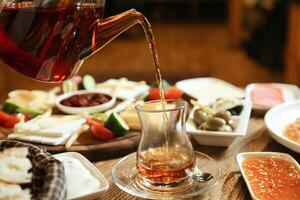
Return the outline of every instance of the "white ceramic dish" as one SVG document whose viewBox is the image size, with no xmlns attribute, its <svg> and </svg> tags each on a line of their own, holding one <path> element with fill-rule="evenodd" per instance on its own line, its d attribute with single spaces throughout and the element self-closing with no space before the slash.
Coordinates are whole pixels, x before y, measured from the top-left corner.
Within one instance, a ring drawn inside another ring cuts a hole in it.
<svg viewBox="0 0 300 200">
<path fill-rule="evenodd" d="M 295 119 L 300 117 L 300 100 L 296 100 L 296 101 L 287 102 L 276 106 L 271 109 L 266 113 L 265 118 L 265 122 L 268 129 L 268 131 L 273 138 L 278 142 L 286 147 L 299 153 L 300 153 L 300 144 L 297 143 L 289 139 L 283 135 L 284 130 L 287 125 L 293 122 L 294 122 Z"/>
<path fill-rule="evenodd" d="M 245 172 L 242 167 L 242 164 L 245 159 L 253 157 L 273 157 L 282 159 L 287 161 L 291 163 L 300 171 L 300 166 L 294 158 L 288 154 L 284 153 L 270 152 L 247 152 L 245 153 L 240 153 L 236 156 L 237 162 L 247 186 L 250 194 L 253 200 L 260 200 L 256 197 L 255 197 L 251 187 L 247 178 Z"/>
<path fill-rule="evenodd" d="M 219 79 L 215 78 L 205 77 L 207 78 L 195 78 L 183 80 L 176 83 L 176 87 L 177 87 L 190 96 L 201 101 L 203 103 L 207 104 L 212 102 L 216 100 L 217 98 L 222 97 L 236 97 L 240 98 L 244 97 L 244 90 L 241 89 L 229 83 Z"/>
<path fill-rule="evenodd" d="M 199 130 L 196 127 L 196 126 L 193 121 L 193 113 L 196 108 L 194 107 L 189 116 L 186 125 L 186 129 L 187 133 L 191 134 L 194 139 L 200 144 L 205 145 L 218 146 L 222 146 L 226 147 L 230 145 L 233 141 L 235 138 L 245 136 L 247 132 L 247 129 L 251 113 L 252 106 L 250 102 L 247 101 L 243 101 L 243 109 L 239 116 L 233 116 L 234 125 L 235 129 L 233 132 L 211 131 Z"/>
<path fill-rule="evenodd" d="M 281 89 L 283 93 L 284 100 L 285 102 L 295 100 L 300 98 L 300 92 L 299 88 L 295 85 L 290 84 L 278 83 L 269 83 L 272 85 L 276 87 Z M 252 102 L 251 94 L 253 90 L 259 83 L 253 83 L 246 86 L 246 100 L 248 100 Z M 271 108 L 263 108 L 255 106 L 255 104 L 253 104 L 253 109 L 258 112 L 263 113 L 270 109 Z"/>
<path fill-rule="evenodd" d="M 56 99 L 56 106 L 63 112 L 69 114 L 76 114 L 85 113 L 83 112 L 91 113 L 105 111 L 111 108 L 115 103 L 116 102 L 116 98 L 110 94 L 108 93 L 97 90 L 92 91 L 80 90 L 78 91 L 76 91 L 64 94 L 60 96 Z M 99 93 L 108 95 L 112 97 L 110 101 L 107 102 L 96 106 L 84 107 L 71 107 L 62 105 L 61 102 L 62 100 L 72 96 L 75 95 L 83 94 L 87 94 L 88 93 Z"/>
<path fill-rule="evenodd" d="M 82 196 L 80 196 L 69 200 L 90 200 L 98 198 L 100 194 L 101 194 L 107 191 L 109 187 L 109 184 L 107 180 L 97 168 L 89 161 L 83 156 L 81 154 L 74 152 L 66 152 L 68 153 L 63 153 L 54 155 L 55 158 L 59 160 L 64 159 L 62 158 L 69 157 L 74 158 L 79 160 L 87 170 L 89 170 L 92 175 L 100 182 L 100 186 L 98 190 L 96 190 L 92 193 Z"/>
</svg>

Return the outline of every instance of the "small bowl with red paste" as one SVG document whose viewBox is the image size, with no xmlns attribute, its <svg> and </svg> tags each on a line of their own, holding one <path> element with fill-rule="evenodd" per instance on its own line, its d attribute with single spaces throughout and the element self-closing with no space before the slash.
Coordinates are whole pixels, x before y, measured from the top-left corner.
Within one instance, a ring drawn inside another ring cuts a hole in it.
<svg viewBox="0 0 300 200">
<path fill-rule="evenodd" d="M 237 161 L 243 177 L 245 181 L 251 196 L 253 200 L 296 200 L 300 200 L 300 167 L 296 160 L 291 156 L 289 154 L 273 152 L 247 152 L 245 153 L 241 153 L 237 155 Z"/>
<path fill-rule="evenodd" d="M 89 113 L 100 112 L 105 111 L 109 109 L 115 104 L 116 100 L 116 98 L 109 94 L 104 92 L 98 91 L 94 91 L 78 90 L 80 91 L 76 91 L 64 94 L 58 97 L 56 101 L 56 105 L 62 112 L 70 114 L 77 114 L 86 112 Z"/>
</svg>

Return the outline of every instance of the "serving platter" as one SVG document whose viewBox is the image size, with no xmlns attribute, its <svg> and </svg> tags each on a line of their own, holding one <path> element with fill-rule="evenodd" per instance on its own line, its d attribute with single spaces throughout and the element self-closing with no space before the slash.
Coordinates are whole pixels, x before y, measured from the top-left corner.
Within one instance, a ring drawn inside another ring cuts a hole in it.
<svg viewBox="0 0 300 200">
<path fill-rule="evenodd" d="M 125 136 L 111 140 L 105 141 L 99 141 L 95 140 L 87 133 L 82 134 L 74 144 L 68 149 L 66 149 L 64 144 L 53 146 L 49 145 L 33 144 L 41 148 L 45 148 L 48 152 L 56 154 L 56 153 L 69 152 L 76 152 L 80 153 L 92 161 L 97 161 L 102 160 L 119 157 L 123 156 L 129 153 L 133 152 L 137 149 L 140 139 L 141 135 L 139 131 L 129 131 Z M 8 134 L 13 131 L 10 129 L 0 128 L 0 140 L 3 139 L 3 140 L 7 138 Z"/>
</svg>

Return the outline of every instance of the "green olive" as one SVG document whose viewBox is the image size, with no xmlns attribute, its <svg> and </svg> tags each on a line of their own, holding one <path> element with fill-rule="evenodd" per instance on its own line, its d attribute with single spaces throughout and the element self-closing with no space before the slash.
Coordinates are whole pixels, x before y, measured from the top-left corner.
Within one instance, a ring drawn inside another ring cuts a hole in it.
<svg viewBox="0 0 300 200">
<path fill-rule="evenodd" d="M 218 117 L 223 119 L 227 122 L 225 123 L 229 123 L 230 119 L 231 121 L 232 116 L 230 112 L 228 111 L 221 111 L 217 112 L 214 116 L 214 117 Z"/>
<path fill-rule="evenodd" d="M 228 132 L 232 132 L 233 131 L 231 126 L 230 125 L 226 125 L 226 127 L 225 125 L 223 131 Z"/>
<path fill-rule="evenodd" d="M 198 128 L 198 129 L 203 130 L 208 130 L 208 126 L 206 122 L 202 123 Z"/>
<path fill-rule="evenodd" d="M 218 117 L 214 117 L 212 118 L 211 118 L 207 120 L 208 130 L 217 131 L 221 131 L 224 127 L 226 125 L 226 121 L 223 119 Z"/>
<path fill-rule="evenodd" d="M 227 123 L 232 129 L 233 131 L 234 127 L 234 122 L 235 121 L 231 120 L 228 122 Z"/>
<path fill-rule="evenodd" d="M 194 111 L 193 118 L 194 123 L 198 126 L 199 126 L 209 118 L 209 114 L 201 109 L 200 107 L 199 109 L 197 109 Z"/>
</svg>

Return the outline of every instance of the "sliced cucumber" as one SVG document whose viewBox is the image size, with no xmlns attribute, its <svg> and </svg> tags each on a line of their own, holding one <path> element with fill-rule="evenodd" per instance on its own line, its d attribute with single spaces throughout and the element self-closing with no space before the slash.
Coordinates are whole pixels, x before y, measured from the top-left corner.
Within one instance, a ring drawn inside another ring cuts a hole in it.
<svg viewBox="0 0 300 200">
<path fill-rule="evenodd" d="M 116 113 L 112 113 L 109 117 L 104 126 L 110 130 L 115 134 L 115 136 L 119 137 L 123 136 L 129 131 L 129 127 L 126 122 L 125 122 L 121 116 Z"/>
<path fill-rule="evenodd" d="M 95 88 L 96 84 L 96 83 L 95 79 L 90 75 L 88 74 L 84 76 L 80 85 L 80 89 L 91 90 L 93 90 Z"/>
<path fill-rule="evenodd" d="M 7 113 L 13 114 L 20 113 L 31 115 L 37 115 L 42 114 L 42 112 L 33 110 L 31 109 L 26 108 L 22 108 L 17 105 L 13 103 L 7 102 L 5 102 L 2 107 L 2 110 Z"/>
<path fill-rule="evenodd" d="M 2 105 L 2 110 L 7 113 L 12 114 L 18 113 L 18 111 L 20 107 L 12 103 L 6 102 Z"/>
<path fill-rule="evenodd" d="M 78 90 L 78 86 L 77 85 L 72 79 L 67 79 L 69 80 L 64 81 L 62 84 L 63 93 L 67 93 L 71 92 L 76 91 Z"/>
<path fill-rule="evenodd" d="M 38 115 L 43 114 L 43 112 L 30 109 L 31 108 L 19 108 L 18 112 L 19 110 L 19 114 L 20 113 L 26 114 L 34 116 Z"/>
</svg>

